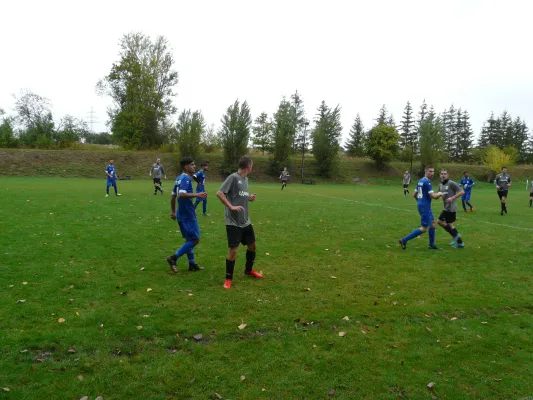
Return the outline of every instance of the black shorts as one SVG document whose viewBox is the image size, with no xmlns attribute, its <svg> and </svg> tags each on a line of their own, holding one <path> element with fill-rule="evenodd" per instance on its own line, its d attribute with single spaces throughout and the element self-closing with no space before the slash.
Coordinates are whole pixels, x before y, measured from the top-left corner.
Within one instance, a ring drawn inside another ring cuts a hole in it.
<svg viewBox="0 0 533 400">
<path fill-rule="evenodd" d="M 508 190 L 503 190 L 505 191 L 497 191 L 499 198 L 502 199 L 502 197 L 507 197 L 508 193 Z"/>
<path fill-rule="evenodd" d="M 407 189 L 409 185 L 407 184 L 403 184 L 404 189 Z"/>
<path fill-rule="evenodd" d="M 438 218 L 441 221 L 443 221 L 450 224 L 456 221 L 456 212 L 454 212 L 443 210 Z"/>
<path fill-rule="evenodd" d="M 286 178 L 284 181 L 282 178 L 282 182 L 281 180 L 282 184 L 286 184 L 287 182 Z"/>
<path fill-rule="evenodd" d="M 157 184 L 162 185 L 161 178 L 153 178 L 153 181 L 154 185 Z"/>
<path fill-rule="evenodd" d="M 228 248 L 235 248 L 242 244 L 247 246 L 255 242 L 255 236 L 252 224 L 242 228 L 235 226 L 230 225 L 226 225 L 228 244 Z"/>
</svg>

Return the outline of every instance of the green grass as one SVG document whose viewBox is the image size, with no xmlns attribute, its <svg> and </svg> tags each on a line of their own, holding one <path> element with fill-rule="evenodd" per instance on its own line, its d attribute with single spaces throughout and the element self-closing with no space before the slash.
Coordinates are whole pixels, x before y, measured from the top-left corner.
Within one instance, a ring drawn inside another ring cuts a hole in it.
<svg viewBox="0 0 533 400">
<path fill-rule="evenodd" d="M 200 217 L 202 239 L 196 250 L 197 261 L 207 269 L 192 274 L 181 259 L 178 274 L 172 274 L 164 260 L 182 243 L 175 223 L 169 219 L 169 196 L 152 196 L 150 181 L 118 181 L 123 196 L 104 198 L 105 180 L 42 178 L 0 178 L 0 302 L 0 387 L 10 388 L 9 392 L 0 391 L 0 399 L 78 399 L 85 395 L 107 399 L 216 399 L 216 392 L 225 399 L 325 399 L 333 388 L 338 399 L 363 399 L 432 398 L 426 384 L 435 382 L 435 396 L 442 399 L 522 399 L 533 395 L 532 224 L 527 191 L 517 187 L 510 192 L 508 216 L 500 217 L 498 199 L 492 187 L 481 183 L 472 192 L 476 213 L 458 214 L 457 226 L 467 246 L 464 250 L 447 248 L 450 237 L 439 227 L 436 243 L 446 249 L 440 253 L 427 250 L 427 235 L 408 243 L 407 251 L 401 251 L 396 241 L 419 225 L 414 199 L 403 198 L 401 186 L 290 186 L 281 193 L 278 185 L 250 184 L 259 197 L 250 207 L 258 245 L 256 268 L 265 274 L 263 281 L 243 277 L 244 248 L 238 257 L 233 289 L 223 290 L 226 246 L 223 208 L 214 195 L 218 185 L 208 185 L 210 218 Z M 434 201 L 434 215 L 440 213 L 441 201 Z M 198 342 L 192 336 L 201 333 L 204 338 Z"/>
</svg>

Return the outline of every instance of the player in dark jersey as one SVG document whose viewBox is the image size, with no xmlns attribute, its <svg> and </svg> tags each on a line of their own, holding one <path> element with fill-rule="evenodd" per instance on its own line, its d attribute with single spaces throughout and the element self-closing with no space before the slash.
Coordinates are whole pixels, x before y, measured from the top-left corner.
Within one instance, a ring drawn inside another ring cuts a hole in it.
<svg viewBox="0 0 533 400">
<path fill-rule="evenodd" d="M 248 175 L 252 172 L 253 163 L 251 158 L 244 156 L 239 160 L 238 171 L 228 176 L 217 193 L 217 197 L 225 205 L 225 218 L 228 246 L 228 252 L 226 258 L 226 279 L 224 285 L 224 289 L 230 289 L 232 285 L 233 274 L 239 245 L 242 244 L 247 246 L 245 267 L 244 274 L 255 278 L 262 279 L 263 275 L 253 269 L 254 262 L 256 257 L 256 242 L 254 230 L 248 214 L 248 202 L 255 200 L 257 194 L 248 192 Z"/>
<path fill-rule="evenodd" d="M 157 158 L 155 163 L 151 167 L 149 175 L 152 176 L 153 173 L 154 195 L 156 195 L 158 190 L 160 191 L 163 196 L 164 191 L 161 186 L 162 186 L 161 176 L 162 177 L 163 175 L 166 180 L 166 174 L 163 166 L 160 161 L 160 158 Z"/>
<path fill-rule="evenodd" d="M 205 173 L 209 171 L 209 162 L 206 161 L 201 163 L 201 169 L 193 175 L 193 179 L 197 182 L 196 192 L 205 192 L 205 187 L 206 175 Z M 201 199 L 197 198 L 194 206 L 195 210 L 199 204 L 203 202 L 203 216 L 211 216 L 207 212 L 207 198 Z"/>
<path fill-rule="evenodd" d="M 404 197 L 406 197 L 406 195 L 410 193 L 408 189 L 408 187 L 411 182 L 411 176 L 409 172 L 410 171 L 405 171 L 403 178 L 403 185 Z"/>
<path fill-rule="evenodd" d="M 461 198 L 462 202 L 462 206 L 465 213 L 467 212 L 466 207 L 467 204 L 470 208 L 470 212 L 474 212 L 474 208 L 470 202 L 472 188 L 475 184 L 473 180 L 469 177 L 469 175 L 468 171 L 464 171 L 463 177 L 460 182 L 461 187 L 462 186 L 464 193 Z"/>
<path fill-rule="evenodd" d="M 434 193 L 432 187 L 430 179 L 434 177 L 434 168 L 430 166 L 425 166 L 425 176 L 419 180 L 418 184 L 413 196 L 417 202 L 418 211 L 421 218 L 421 227 L 415 230 L 405 237 L 399 240 L 399 243 L 404 251 L 406 248 L 406 243 L 426 232 L 429 232 L 429 249 L 437 250 L 439 249 L 435 244 L 435 231 L 436 223 L 433 216 L 431 208 L 431 203 L 432 199 L 437 199 L 441 197 L 442 193 Z"/>
<path fill-rule="evenodd" d="M 171 219 L 175 220 L 177 219 L 180 230 L 185 242 L 175 253 L 166 259 L 173 273 L 177 272 L 176 263 L 180 257 L 186 254 L 188 259 L 190 272 L 205 269 L 194 262 L 194 247 L 199 243 L 200 237 L 200 233 L 192 198 L 207 198 L 207 193 L 203 192 L 197 193 L 193 193 L 192 178 L 196 168 L 194 160 L 190 157 L 185 157 L 180 160 L 180 165 L 182 169 L 183 173 L 177 177 L 173 190 L 171 198 Z M 178 209 L 176 215 L 176 199 L 178 199 Z"/>
<path fill-rule="evenodd" d="M 531 181 L 530 182 L 530 191 L 529 206 L 532 207 L 533 207 L 533 180 Z"/>
<path fill-rule="evenodd" d="M 510 176 L 507 172 L 507 167 L 503 166 L 501 171 L 503 171 L 496 176 L 495 183 L 498 195 L 500 199 L 501 205 L 501 215 L 507 214 L 506 200 L 508 195 L 508 191 L 512 185 L 512 181 Z"/>
<path fill-rule="evenodd" d="M 287 185 L 287 181 L 290 176 L 286 166 L 284 169 L 281 173 L 280 178 L 282 183 L 281 190 L 283 190 Z"/>
<path fill-rule="evenodd" d="M 447 169 L 442 169 L 440 173 L 441 182 L 439 185 L 439 190 L 442 194 L 444 209 L 441 213 L 438 219 L 438 224 L 452 236 L 451 246 L 458 248 L 464 248 L 464 243 L 460 235 L 454 225 L 456 218 L 457 204 L 456 199 L 464 195 L 464 190 L 455 182 L 449 179 L 449 175 Z"/>
</svg>

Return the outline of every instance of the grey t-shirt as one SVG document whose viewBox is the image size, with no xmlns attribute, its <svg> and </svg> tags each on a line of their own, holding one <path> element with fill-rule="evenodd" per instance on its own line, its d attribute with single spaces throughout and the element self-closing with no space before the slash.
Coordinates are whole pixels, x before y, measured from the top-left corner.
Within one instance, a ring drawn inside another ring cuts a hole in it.
<svg viewBox="0 0 533 400">
<path fill-rule="evenodd" d="M 411 177 L 409 173 L 405 174 L 404 173 L 403 182 L 405 184 L 409 184 L 410 182 Z"/>
<path fill-rule="evenodd" d="M 165 175 L 164 168 L 162 164 L 160 164 L 154 163 L 151 169 L 152 172 L 154 176 L 154 178 L 161 178 L 163 174 L 164 175 Z"/>
<path fill-rule="evenodd" d="M 455 196 L 455 195 L 463 190 L 455 181 L 449 180 L 445 183 L 440 182 L 439 186 L 438 191 L 443 193 L 444 210 L 451 212 L 456 212 L 457 208 L 457 203 L 456 199 L 449 203 L 446 200 L 451 197 Z"/>
<path fill-rule="evenodd" d="M 239 227 L 245 227 L 251 224 L 248 214 L 248 203 L 249 199 L 248 186 L 248 181 L 247 177 L 242 177 L 237 173 L 233 173 L 226 178 L 219 190 L 224 193 L 232 206 L 242 206 L 245 211 L 232 211 L 227 207 L 225 207 L 225 224 Z"/>
<path fill-rule="evenodd" d="M 508 184 L 512 183 L 510 175 L 507 173 L 501 173 L 496 176 L 495 183 L 496 186 L 500 186 L 500 190 L 498 191 L 504 191 L 508 190 Z"/>
</svg>

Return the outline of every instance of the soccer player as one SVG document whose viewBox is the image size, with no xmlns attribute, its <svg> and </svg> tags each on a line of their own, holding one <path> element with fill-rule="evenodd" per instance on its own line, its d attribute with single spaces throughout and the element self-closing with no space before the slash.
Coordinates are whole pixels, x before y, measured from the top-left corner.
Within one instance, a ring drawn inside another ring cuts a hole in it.
<svg viewBox="0 0 533 400">
<path fill-rule="evenodd" d="M 449 179 L 448 170 L 442 169 L 440 173 L 441 182 L 439 185 L 439 190 L 442 194 L 444 209 L 441 213 L 438 219 L 438 224 L 452 236 L 451 246 L 458 248 L 464 248 L 464 243 L 459 233 L 453 224 L 456 220 L 457 203 L 456 199 L 464 195 L 465 191 L 455 182 Z"/>
<path fill-rule="evenodd" d="M 462 187 L 464 191 L 464 193 L 461 198 L 462 202 L 462 206 L 465 213 L 467 213 L 466 206 L 467 204 L 470 208 L 470 212 L 474 212 L 474 208 L 471 204 L 470 202 L 471 192 L 472 187 L 476 184 L 474 182 L 469 176 L 469 175 L 468 171 L 464 171 L 464 177 L 461 179 L 460 184 Z"/>
<path fill-rule="evenodd" d="M 176 265 L 179 258 L 185 254 L 187 254 L 189 265 L 189 271 L 194 271 L 203 270 L 204 268 L 196 264 L 194 257 L 194 247 L 199 243 L 200 237 L 200 233 L 194 207 L 192 202 L 192 198 L 207 198 L 207 193 L 203 192 L 193 193 L 192 182 L 192 175 L 194 174 L 196 167 L 194 160 L 190 157 L 185 157 L 180 160 L 180 165 L 182 169 L 183 173 L 176 178 L 175 184 L 172 192 L 170 206 L 171 204 L 171 219 L 175 220 L 177 219 L 180 230 L 185 242 L 175 253 L 166 259 L 173 273 L 178 271 Z M 178 210 L 176 215 L 176 197 L 178 200 Z"/>
<path fill-rule="evenodd" d="M 283 190 L 287 185 L 288 176 L 289 178 L 290 176 L 288 170 L 287 172 L 287 167 L 284 167 L 284 169 L 281 173 L 280 177 L 282 184 L 281 190 Z"/>
<path fill-rule="evenodd" d="M 533 179 L 530 183 L 530 195 L 529 204 L 531 208 L 533 205 Z"/>
<path fill-rule="evenodd" d="M 430 179 L 434 177 L 434 168 L 430 166 L 425 166 L 425 176 L 418 181 L 417 187 L 414 192 L 413 196 L 417 201 L 418 209 L 421 219 L 421 227 L 415 230 L 405 237 L 399 240 L 399 243 L 404 251 L 406 248 L 406 244 L 408 241 L 413 239 L 428 231 L 429 235 L 429 249 L 436 250 L 440 250 L 435 244 L 435 229 L 436 225 L 431 208 L 431 203 L 432 199 L 437 199 L 442 196 L 442 192 L 434 193 L 433 191 Z"/>
<path fill-rule="evenodd" d="M 166 180 L 166 174 L 164 168 L 160 161 L 160 158 L 157 158 L 155 163 L 152 166 L 150 170 L 149 176 L 153 176 L 152 175 L 153 172 L 154 195 L 158 195 L 157 194 L 158 189 L 159 190 L 163 196 L 164 191 L 161 187 L 162 185 L 161 178 L 163 175 Z"/>
<path fill-rule="evenodd" d="M 409 172 L 410 171 L 405 171 L 403 178 L 403 184 L 404 198 L 409 192 L 408 187 L 411 182 L 411 176 Z"/>
<path fill-rule="evenodd" d="M 495 184 L 497 191 L 499 197 L 501 202 L 501 215 L 503 216 L 505 211 L 507 215 L 506 199 L 508 195 L 508 191 L 512 185 L 512 181 L 510 176 L 507 172 L 507 167 L 503 166 L 501 170 L 502 172 L 496 176 L 495 180 Z"/>
<path fill-rule="evenodd" d="M 197 182 L 196 192 L 205 192 L 205 186 L 206 176 L 205 172 L 209 172 L 209 162 L 205 161 L 201 163 L 201 168 L 198 172 L 193 175 L 193 179 Z M 203 216 L 211 216 L 207 212 L 207 198 L 201 199 L 197 198 L 194 206 L 196 210 L 199 203 L 203 202 Z"/>
<path fill-rule="evenodd" d="M 106 172 L 107 177 L 106 192 L 105 198 L 109 196 L 109 187 L 113 185 L 116 196 L 121 196 L 121 195 L 118 191 L 116 182 L 117 176 L 116 172 L 116 168 L 114 165 L 114 161 L 110 159 L 108 167 L 107 165 L 105 172 Z"/>
<path fill-rule="evenodd" d="M 260 279 L 264 276 L 255 271 L 253 267 L 256 256 L 256 243 L 254 231 L 248 213 L 248 202 L 255 200 L 257 194 L 248 192 L 248 180 L 247 176 L 251 173 L 253 165 L 252 159 L 246 156 L 240 158 L 238 165 L 238 171 L 228 176 L 217 193 L 219 200 L 225 205 L 225 218 L 228 246 L 229 249 L 226 258 L 226 279 L 224 285 L 224 289 L 230 289 L 232 284 L 233 275 L 239 244 L 247 245 L 245 268 L 244 274 L 250 276 Z"/>
</svg>

